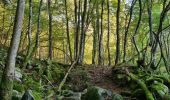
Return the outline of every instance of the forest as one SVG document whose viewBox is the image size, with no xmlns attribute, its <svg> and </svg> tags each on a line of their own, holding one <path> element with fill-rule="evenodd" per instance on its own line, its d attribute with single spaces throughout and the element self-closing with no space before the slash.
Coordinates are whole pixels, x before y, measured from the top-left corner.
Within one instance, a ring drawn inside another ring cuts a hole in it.
<svg viewBox="0 0 170 100">
<path fill-rule="evenodd" d="M 1 0 L 0 3 L 0 82 L 0 100 L 170 100 L 170 16 L 170 0 Z"/>
</svg>

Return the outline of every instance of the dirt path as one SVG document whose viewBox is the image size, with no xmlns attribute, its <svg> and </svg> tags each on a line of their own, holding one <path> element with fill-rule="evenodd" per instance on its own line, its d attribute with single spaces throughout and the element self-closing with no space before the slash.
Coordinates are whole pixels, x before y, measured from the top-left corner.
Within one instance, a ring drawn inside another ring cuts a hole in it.
<svg viewBox="0 0 170 100">
<path fill-rule="evenodd" d="M 88 71 L 90 75 L 90 79 L 91 83 L 102 88 L 104 88 L 112 91 L 118 93 L 125 91 L 127 91 L 127 88 L 123 88 L 117 85 L 115 81 L 117 80 L 113 80 L 113 79 L 112 75 L 111 70 L 112 72 L 111 67 L 106 67 L 106 66 L 104 67 L 88 67 Z"/>
</svg>

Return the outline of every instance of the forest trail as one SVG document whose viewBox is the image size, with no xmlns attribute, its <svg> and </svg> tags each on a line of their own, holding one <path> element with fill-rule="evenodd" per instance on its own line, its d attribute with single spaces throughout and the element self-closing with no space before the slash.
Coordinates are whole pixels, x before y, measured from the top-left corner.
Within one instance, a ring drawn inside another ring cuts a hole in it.
<svg viewBox="0 0 170 100">
<path fill-rule="evenodd" d="M 129 90 L 125 87 L 122 87 L 117 84 L 116 83 L 116 79 L 115 81 L 112 75 L 112 67 L 103 66 L 99 66 L 93 67 L 89 66 L 88 69 L 87 69 L 90 76 L 90 83 L 96 86 L 109 90 L 113 91 L 112 92 L 119 93 Z"/>
</svg>

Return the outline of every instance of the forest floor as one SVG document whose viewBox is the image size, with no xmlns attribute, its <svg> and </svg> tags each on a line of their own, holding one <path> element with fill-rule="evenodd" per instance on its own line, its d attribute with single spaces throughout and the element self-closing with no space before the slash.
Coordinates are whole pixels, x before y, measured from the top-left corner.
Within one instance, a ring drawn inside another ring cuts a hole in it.
<svg viewBox="0 0 170 100">
<path fill-rule="evenodd" d="M 126 91 L 128 91 L 128 88 L 119 86 L 119 85 L 115 83 L 117 83 L 116 80 L 114 80 L 112 73 L 112 67 L 102 66 L 99 66 L 95 67 L 88 67 L 88 71 L 90 75 L 90 81 L 93 85 L 109 90 L 113 91 L 111 92 L 120 93 Z"/>
<path fill-rule="evenodd" d="M 84 82 L 89 82 L 87 83 L 93 86 L 97 86 L 101 88 L 109 90 L 115 93 L 116 93 L 120 94 L 118 93 L 124 92 L 129 90 L 126 85 L 123 87 L 118 84 L 117 80 L 115 80 L 114 76 L 112 74 L 112 67 L 104 66 L 87 65 L 82 65 L 84 66 L 77 66 L 72 70 L 71 74 L 75 73 L 77 73 L 70 77 L 74 77 L 74 79 L 69 83 L 73 83 L 73 85 L 77 84 L 77 88 L 79 88 L 80 90 L 80 91 L 87 88 L 84 84 L 86 83 Z M 83 81 L 86 79 L 85 78 L 80 78 L 80 76 L 82 77 L 83 72 L 87 73 L 83 76 L 87 76 L 88 78 L 88 80 L 87 81 Z M 78 71 L 80 70 L 84 70 L 78 73 L 76 72 Z M 80 89 L 81 87 L 82 89 Z"/>
</svg>

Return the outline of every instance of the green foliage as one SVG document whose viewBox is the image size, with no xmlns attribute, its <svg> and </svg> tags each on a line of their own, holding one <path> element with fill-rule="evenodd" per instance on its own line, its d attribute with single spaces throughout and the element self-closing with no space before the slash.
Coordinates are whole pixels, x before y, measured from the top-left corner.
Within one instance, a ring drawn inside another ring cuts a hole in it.
<svg viewBox="0 0 170 100">
<path fill-rule="evenodd" d="M 43 88 L 40 82 L 40 80 L 34 80 L 32 77 L 32 76 L 25 75 L 23 80 L 24 82 L 24 87 L 25 89 L 29 89 L 34 90 L 38 92 L 42 92 L 43 90 Z"/>
<path fill-rule="evenodd" d="M 32 94 L 34 98 L 34 100 L 42 100 L 42 96 L 41 92 L 32 91 Z"/>
<path fill-rule="evenodd" d="M 155 82 L 155 83 L 151 85 L 151 87 L 153 91 L 154 92 L 158 93 L 161 98 L 164 99 L 164 97 L 169 98 L 170 100 L 169 90 L 167 86 L 162 83 L 158 82 Z"/>
<path fill-rule="evenodd" d="M 13 89 L 19 91 L 17 92 L 21 92 L 22 93 L 25 89 L 24 90 L 24 85 L 16 81 L 14 81 Z"/>
</svg>

